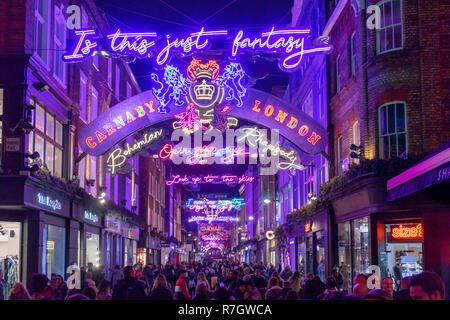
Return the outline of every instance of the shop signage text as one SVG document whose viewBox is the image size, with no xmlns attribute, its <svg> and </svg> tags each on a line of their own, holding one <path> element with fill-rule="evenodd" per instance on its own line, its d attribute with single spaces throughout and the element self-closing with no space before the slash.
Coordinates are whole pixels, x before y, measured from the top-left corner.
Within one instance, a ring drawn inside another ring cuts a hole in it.
<svg viewBox="0 0 450 320">
<path fill-rule="evenodd" d="M 60 210 L 62 209 L 62 205 L 61 202 L 55 199 L 51 199 L 49 196 L 38 193 L 37 196 L 37 202 L 42 205 L 49 207 L 56 211 L 56 210 Z"/>
<path fill-rule="evenodd" d="M 211 200 L 206 198 L 197 200 L 190 198 L 186 204 L 186 208 L 193 210 L 196 212 L 207 209 L 217 210 L 220 212 L 226 211 L 230 211 L 234 209 L 238 210 L 245 205 L 244 198 L 234 198 L 230 200 Z"/>
<path fill-rule="evenodd" d="M 422 241 L 423 239 L 423 226 L 420 222 L 419 224 L 409 225 L 392 225 L 391 228 L 391 240 L 404 241 Z"/>
<path fill-rule="evenodd" d="M 89 211 L 85 210 L 84 213 L 84 219 L 94 223 L 98 223 L 99 219 L 98 215 L 95 214 Z"/>
</svg>

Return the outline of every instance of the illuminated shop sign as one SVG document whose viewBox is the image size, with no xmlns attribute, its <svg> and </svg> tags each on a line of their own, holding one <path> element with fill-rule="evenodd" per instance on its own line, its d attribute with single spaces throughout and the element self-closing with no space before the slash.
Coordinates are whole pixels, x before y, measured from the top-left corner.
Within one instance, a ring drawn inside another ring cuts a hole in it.
<svg viewBox="0 0 450 320">
<path fill-rule="evenodd" d="M 238 210 L 245 205 L 244 198 L 234 198 L 230 200 L 212 200 L 204 198 L 202 199 L 196 200 L 192 198 L 188 198 L 186 205 L 186 209 L 187 208 L 196 212 L 199 212 L 206 209 L 218 210 L 220 212 L 226 211 L 230 211 L 234 209 Z"/>
<path fill-rule="evenodd" d="M 84 219 L 90 221 L 94 223 L 98 223 L 99 219 L 98 215 L 95 214 L 89 211 L 85 210 L 84 213 Z"/>
<path fill-rule="evenodd" d="M 176 54 L 186 55 L 205 51 L 209 49 L 211 41 L 230 38 L 230 57 L 236 57 L 243 51 L 252 51 L 256 53 L 266 51 L 276 54 L 280 57 L 279 66 L 283 71 L 293 71 L 300 67 L 304 56 L 317 53 L 330 53 L 332 46 L 311 47 L 306 44 L 311 36 L 311 29 L 283 29 L 272 26 L 266 31 L 260 32 L 252 36 L 247 36 L 243 29 L 234 34 L 226 30 L 207 30 L 203 27 L 198 31 L 182 37 L 170 34 L 160 35 L 155 32 L 123 32 L 119 29 L 103 38 L 99 38 L 99 32 L 95 29 L 74 30 L 75 42 L 70 51 L 63 55 L 63 61 L 72 62 L 80 61 L 90 56 L 97 51 L 108 51 L 113 55 L 131 55 L 142 58 L 148 58 L 152 57 L 156 66 L 162 66 L 170 62 L 172 56 Z"/>
<path fill-rule="evenodd" d="M 224 240 L 228 239 L 229 235 L 229 230 L 225 230 L 223 225 L 219 224 L 207 224 L 201 223 L 200 226 L 200 232 L 202 239 L 205 237 L 212 237 L 216 236 L 222 240 Z"/>
<path fill-rule="evenodd" d="M 127 160 L 143 150 L 149 146 L 153 142 L 163 137 L 163 128 L 158 130 L 152 131 L 144 133 L 141 138 L 132 144 L 125 142 L 124 148 L 118 147 L 112 150 L 107 159 L 107 166 L 111 173 L 111 174 L 115 174 L 120 167 L 127 163 Z"/>
<path fill-rule="evenodd" d="M 62 208 L 62 205 L 60 201 L 55 199 L 51 199 L 49 196 L 38 193 L 37 196 L 37 202 L 40 204 L 53 209 L 54 211 L 63 209 Z"/>
<path fill-rule="evenodd" d="M 184 77 L 176 67 L 167 66 L 161 79 L 154 73 L 152 77 L 157 85 L 151 90 L 139 94 L 121 102 L 106 111 L 84 127 L 80 134 L 80 147 L 86 153 L 93 156 L 98 156 L 102 155 L 130 135 L 144 128 L 166 120 L 172 121 L 174 125 L 189 131 L 196 131 L 215 128 L 222 132 L 226 129 L 237 125 L 237 119 L 243 119 L 270 129 L 277 129 L 279 133 L 299 149 L 308 154 L 316 154 L 324 151 L 327 144 L 327 132 L 319 123 L 307 114 L 297 108 L 290 106 L 288 102 L 261 91 L 245 87 L 242 81 L 241 67 L 230 63 L 222 70 L 213 60 L 203 63 L 194 59 L 187 70 L 188 78 Z M 166 157 L 170 157 L 170 150 L 165 150 Z M 285 154 L 289 165 L 291 155 Z"/>
<path fill-rule="evenodd" d="M 253 182 L 255 178 L 244 174 L 240 176 L 229 174 L 224 174 L 220 175 L 209 175 L 191 176 L 183 175 L 185 176 L 177 175 L 172 175 L 169 180 L 168 179 L 165 184 L 169 186 L 175 184 L 199 184 L 212 183 L 216 184 L 225 183 L 249 183 Z"/>
<path fill-rule="evenodd" d="M 308 220 L 305 224 L 305 232 L 309 232 L 312 231 L 312 223 L 314 223 L 310 220 Z"/>
<path fill-rule="evenodd" d="M 391 225 L 390 239 L 394 241 L 423 241 L 423 226 L 420 222 L 419 224 L 396 225 Z"/>
</svg>

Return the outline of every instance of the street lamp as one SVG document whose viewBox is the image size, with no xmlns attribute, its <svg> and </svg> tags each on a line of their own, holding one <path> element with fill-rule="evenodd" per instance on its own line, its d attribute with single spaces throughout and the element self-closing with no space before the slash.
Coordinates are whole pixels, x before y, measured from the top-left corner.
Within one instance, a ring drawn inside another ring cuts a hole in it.
<svg viewBox="0 0 450 320">
<path fill-rule="evenodd" d="M 254 219 L 253 215 L 252 217 L 251 215 L 249 218 L 250 221 L 253 221 Z"/>
<path fill-rule="evenodd" d="M 272 201 L 271 200 L 267 198 L 262 201 L 266 204 L 268 204 Z"/>
</svg>

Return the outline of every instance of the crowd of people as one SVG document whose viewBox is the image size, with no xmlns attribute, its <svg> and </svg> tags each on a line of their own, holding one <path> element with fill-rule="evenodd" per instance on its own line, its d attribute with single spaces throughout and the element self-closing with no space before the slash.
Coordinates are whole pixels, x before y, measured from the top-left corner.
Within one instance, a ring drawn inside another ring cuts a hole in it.
<svg viewBox="0 0 450 320">
<path fill-rule="evenodd" d="M 427 271 L 410 277 L 403 277 L 400 290 L 395 291 L 393 279 L 389 277 L 381 279 L 379 288 L 370 290 L 372 278 L 365 274 L 359 274 L 354 277 L 351 293 L 342 289 L 343 283 L 342 276 L 337 269 L 332 270 L 331 275 L 323 281 L 317 276 L 308 273 L 304 278 L 298 271 L 293 272 L 288 265 L 283 271 L 280 267 L 232 263 L 226 262 L 167 264 L 163 266 L 149 264 L 144 267 L 140 265 L 127 266 L 122 270 L 117 265 L 107 280 L 103 269 L 90 267 L 81 271 L 81 288 L 70 290 L 61 275 L 53 275 L 50 280 L 45 274 L 33 274 L 28 291 L 22 283 L 16 283 L 6 298 L 10 300 L 203 300 L 440 300 L 445 299 L 443 280 L 436 273 Z"/>
</svg>

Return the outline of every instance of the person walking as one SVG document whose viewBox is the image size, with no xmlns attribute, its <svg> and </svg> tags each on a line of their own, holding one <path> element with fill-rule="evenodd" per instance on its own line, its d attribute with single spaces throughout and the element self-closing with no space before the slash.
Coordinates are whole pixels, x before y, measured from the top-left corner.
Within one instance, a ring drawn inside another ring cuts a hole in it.
<svg viewBox="0 0 450 320">
<path fill-rule="evenodd" d="M 209 300 L 210 298 L 208 293 L 209 293 L 208 285 L 207 282 L 201 281 L 202 282 L 198 282 L 193 300 Z"/>
<path fill-rule="evenodd" d="M 163 274 L 159 274 L 155 279 L 153 287 L 148 297 L 149 300 L 173 300 L 173 296 L 172 293 L 168 287 L 168 284 L 166 279 L 164 275 Z"/>
<path fill-rule="evenodd" d="M 126 266 L 123 271 L 124 279 L 119 280 L 117 284 L 113 290 L 112 300 L 142 300 L 146 298 L 146 295 L 142 283 L 136 279 L 134 267 L 130 266 Z"/>
<path fill-rule="evenodd" d="M 175 284 L 175 299 L 178 300 L 191 300 L 191 298 L 189 294 L 186 282 L 187 276 L 188 278 L 187 271 L 183 270 L 182 269 L 179 273 L 179 277 Z"/>
</svg>

